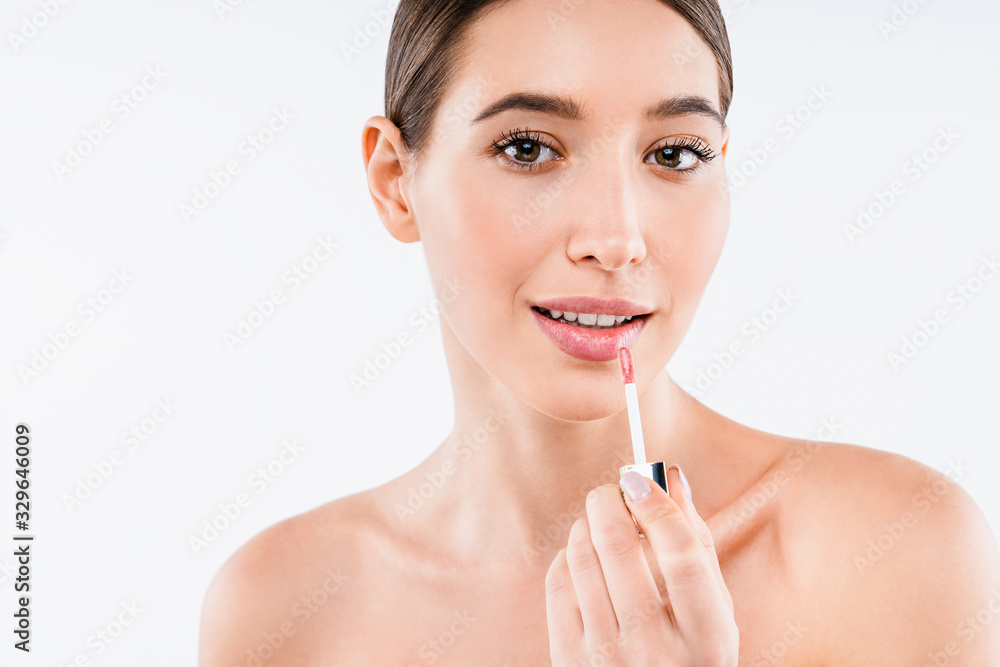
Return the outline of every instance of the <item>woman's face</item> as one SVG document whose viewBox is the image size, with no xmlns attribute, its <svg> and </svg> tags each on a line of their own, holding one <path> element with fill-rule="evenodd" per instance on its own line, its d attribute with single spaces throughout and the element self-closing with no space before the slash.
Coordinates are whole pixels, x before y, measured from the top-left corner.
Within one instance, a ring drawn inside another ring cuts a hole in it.
<svg viewBox="0 0 1000 667">
<path fill-rule="evenodd" d="M 475 362 L 516 395 L 545 414 L 572 421 L 603 418 L 625 407 L 615 349 L 622 343 L 632 348 L 640 391 L 669 361 L 687 330 L 722 249 L 728 229 L 729 201 L 722 155 L 728 135 L 719 118 L 717 63 L 709 48 L 682 17 L 657 0 L 567 3 L 514 0 L 482 19 L 470 33 L 471 49 L 437 112 L 431 138 L 415 172 L 404 183 L 437 294 L 442 297 L 442 321 Z M 536 305 L 575 296 L 630 300 L 648 315 L 612 334 L 547 320 Z M 516 92 L 536 96 L 479 119 L 488 107 Z"/>
</svg>

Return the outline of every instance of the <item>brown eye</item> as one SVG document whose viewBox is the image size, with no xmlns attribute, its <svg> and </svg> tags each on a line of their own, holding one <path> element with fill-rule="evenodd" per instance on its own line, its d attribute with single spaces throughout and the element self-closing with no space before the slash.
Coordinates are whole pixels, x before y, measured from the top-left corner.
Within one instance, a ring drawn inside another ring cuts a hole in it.
<svg viewBox="0 0 1000 667">
<path fill-rule="evenodd" d="M 689 169 L 698 163 L 698 156 L 686 149 L 668 146 L 654 152 L 658 164 L 670 169 L 681 170 Z"/>
<path fill-rule="evenodd" d="M 519 141 L 507 147 L 504 152 L 516 160 L 523 162 L 533 162 L 537 159 L 541 152 L 541 145 L 532 141 Z"/>
<path fill-rule="evenodd" d="M 525 130 L 518 129 L 513 131 L 509 136 L 504 132 L 502 141 L 492 142 L 494 154 L 501 158 L 502 162 L 511 167 L 527 171 L 533 171 L 543 168 L 546 163 L 562 159 L 558 152 L 542 139 L 540 134 Z M 546 150 L 549 154 L 548 159 L 539 159 Z"/>
</svg>

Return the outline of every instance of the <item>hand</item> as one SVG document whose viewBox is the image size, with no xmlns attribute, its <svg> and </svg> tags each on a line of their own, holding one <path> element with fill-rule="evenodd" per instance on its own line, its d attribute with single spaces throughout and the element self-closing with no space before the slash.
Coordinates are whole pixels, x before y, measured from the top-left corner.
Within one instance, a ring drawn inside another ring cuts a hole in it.
<svg viewBox="0 0 1000 667">
<path fill-rule="evenodd" d="M 592 490 L 586 500 L 586 515 L 575 522 L 570 531 L 567 547 L 558 552 L 546 575 L 546 606 L 552 667 L 587 665 L 698 667 L 732 667 L 737 665 L 739 637 L 732 598 L 723 580 L 711 533 L 684 491 L 676 466 L 667 470 L 668 493 L 633 470 L 625 474 L 625 504 L 618 484 L 605 484 Z M 647 539 L 665 583 L 666 595 L 661 597 L 642 546 Z M 649 494 L 634 502 L 627 491 L 638 487 Z M 644 535 L 641 539 L 636 531 L 636 522 Z"/>
</svg>

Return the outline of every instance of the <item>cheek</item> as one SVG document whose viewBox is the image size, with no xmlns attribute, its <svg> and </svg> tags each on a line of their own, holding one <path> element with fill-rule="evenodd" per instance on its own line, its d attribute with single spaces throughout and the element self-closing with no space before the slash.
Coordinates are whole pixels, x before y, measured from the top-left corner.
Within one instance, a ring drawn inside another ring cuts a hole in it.
<svg viewBox="0 0 1000 667">
<path fill-rule="evenodd" d="M 518 286 L 524 283 L 540 260 L 541 246 L 519 233 L 516 226 L 517 198 L 502 195 L 499 186 L 473 169 L 447 168 L 439 170 L 439 177 L 427 179 L 423 207 L 426 211 L 417 215 L 421 225 L 421 239 L 436 290 L 449 278 L 459 280 L 463 285 L 462 298 L 450 309 L 453 315 L 474 314 L 484 318 L 489 312 L 500 313 L 496 306 L 503 303 L 512 303 Z"/>
<path fill-rule="evenodd" d="M 722 251 L 728 232 L 730 210 L 728 193 L 723 175 L 722 193 L 715 182 L 670 200 L 669 213 L 658 216 L 662 223 L 658 225 L 654 240 L 647 241 L 649 253 L 666 267 L 663 273 L 669 290 L 674 297 L 697 298 L 704 290 L 715 268 Z"/>
</svg>

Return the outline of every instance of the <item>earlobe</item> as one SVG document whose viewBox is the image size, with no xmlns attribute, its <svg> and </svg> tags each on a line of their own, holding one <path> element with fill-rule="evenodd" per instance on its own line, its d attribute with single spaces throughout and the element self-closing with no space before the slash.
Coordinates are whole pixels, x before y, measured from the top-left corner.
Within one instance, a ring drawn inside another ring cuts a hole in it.
<svg viewBox="0 0 1000 667">
<path fill-rule="evenodd" d="M 385 227 L 394 238 L 405 243 L 420 241 L 419 231 L 412 209 L 406 199 L 403 188 L 409 177 L 409 162 L 398 128 L 385 117 L 375 116 L 366 121 L 362 134 L 363 159 L 370 193 L 378 214 Z"/>
</svg>

